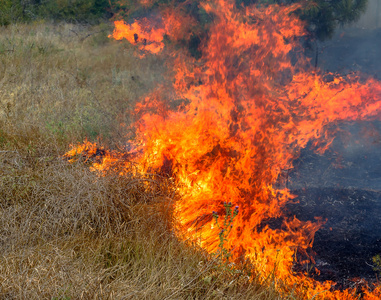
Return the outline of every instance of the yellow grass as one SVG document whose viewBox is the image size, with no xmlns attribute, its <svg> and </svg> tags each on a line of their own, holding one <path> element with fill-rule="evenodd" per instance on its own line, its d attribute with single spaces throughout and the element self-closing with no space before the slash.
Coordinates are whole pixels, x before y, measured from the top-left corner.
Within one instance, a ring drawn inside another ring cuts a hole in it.
<svg viewBox="0 0 381 300">
<path fill-rule="evenodd" d="M 171 229 L 171 205 L 176 199 L 173 185 L 163 178 L 154 178 L 147 185 L 144 177 L 120 177 L 112 175 L 100 177 L 90 171 L 84 161 L 70 164 L 61 158 L 71 142 L 81 141 L 86 137 L 93 140 L 99 138 L 110 147 L 120 146 L 131 133 L 129 127 L 134 103 L 163 80 L 165 65 L 161 59 L 149 56 L 142 60 L 134 57 L 132 47 L 126 43 L 107 40 L 107 36 L 113 28 L 110 24 L 88 27 L 81 25 L 60 24 L 56 25 L 42 22 L 29 25 L 14 25 L 1 29 L 0 36 L 0 299 L 278 299 L 282 298 L 270 287 L 261 287 L 244 272 L 227 271 L 224 265 L 197 249 L 177 240 Z M 292 295 L 283 298 L 293 299 Z"/>
</svg>

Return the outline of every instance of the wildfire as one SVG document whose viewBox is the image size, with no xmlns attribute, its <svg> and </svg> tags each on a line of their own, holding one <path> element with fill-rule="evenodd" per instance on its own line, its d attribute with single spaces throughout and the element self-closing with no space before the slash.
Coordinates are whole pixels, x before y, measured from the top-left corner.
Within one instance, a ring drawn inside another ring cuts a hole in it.
<svg viewBox="0 0 381 300">
<path fill-rule="evenodd" d="M 154 53 L 158 53 L 164 48 L 163 37 L 165 32 L 163 28 L 157 28 L 159 29 L 151 28 L 147 28 L 147 25 L 144 23 L 148 23 L 147 19 L 143 19 L 142 21 L 131 24 L 126 24 L 122 21 L 115 21 L 115 29 L 113 35 L 114 39 L 120 40 L 124 38 L 128 40 L 131 43 L 140 45 L 138 49 L 148 51 Z"/>
<path fill-rule="evenodd" d="M 292 168 L 292 163 L 309 141 L 313 141 L 318 151 L 324 151 L 332 141 L 333 135 L 328 126 L 344 120 L 372 120 L 381 116 L 381 83 L 372 78 L 362 79 L 354 74 L 341 77 L 331 73 L 332 80 L 310 67 L 310 61 L 304 56 L 300 41 L 306 34 L 303 22 L 293 13 L 298 9 L 297 5 L 238 8 L 230 0 L 212 0 L 202 4 L 205 11 L 214 17 L 207 37 L 201 44 L 202 58 L 200 62 L 173 51 L 175 76 L 173 85 L 178 99 L 185 99 L 180 109 L 168 109 L 167 100 L 157 92 L 150 95 L 137 108 L 140 118 L 135 125 L 138 131 L 135 161 L 139 164 L 141 172 L 167 170 L 178 184 L 181 198 L 174 206 L 175 225 L 179 238 L 192 240 L 212 254 L 219 250 L 219 236 L 226 213 L 226 202 L 239 207 L 233 220 L 225 246 L 236 262 L 249 259 L 256 271 L 264 280 L 273 273 L 277 286 L 294 291 L 307 298 L 340 299 L 357 299 L 356 290 L 335 291 L 331 289 L 333 282 L 318 283 L 307 276 L 293 271 L 296 252 L 305 253 L 312 247 L 314 235 L 324 222 L 317 218 L 315 222 L 304 222 L 294 218 L 286 218 L 283 212 L 285 204 L 295 197 L 278 182 L 282 170 Z M 161 23 L 151 24 L 147 18 L 128 25 L 117 20 L 113 37 L 118 40 L 125 38 L 144 52 L 159 53 L 164 47 L 164 37 L 175 40 L 188 33 L 187 26 L 195 20 L 181 23 L 181 19 L 167 10 L 161 17 Z M 124 154 L 103 150 L 107 154 L 103 160 L 93 166 L 99 170 L 109 169 Z M 84 152 L 95 154 L 96 145 L 88 144 L 67 153 L 68 158 Z M 372 292 L 364 291 L 364 299 L 379 299 L 380 291 L 376 289 Z M 280 228 L 272 228 L 268 220 L 281 219 Z"/>
</svg>

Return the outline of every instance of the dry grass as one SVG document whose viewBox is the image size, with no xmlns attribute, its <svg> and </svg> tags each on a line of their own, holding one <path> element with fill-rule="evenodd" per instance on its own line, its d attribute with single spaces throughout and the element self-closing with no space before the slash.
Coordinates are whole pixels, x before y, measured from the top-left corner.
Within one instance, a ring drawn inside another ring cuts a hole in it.
<svg viewBox="0 0 381 300">
<path fill-rule="evenodd" d="M 130 122 L 129 112 L 140 97 L 162 80 L 163 62 L 152 57 L 142 60 L 132 57 L 133 50 L 123 43 L 108 41 L 109 25 L 88 28 L 66 24 L 56 25 L 42 23 L 31 25 L 14 25 L 2 29 L 0 36 L 0 203 L 0 299 L 276 299 L 280 297 L 272 288 L 261 286 L 248 279 L 245 273 L 226 272 L 225 267 L 202 252 L 177 240 L 171 230 L 171 203 L 177 199 L 170 181 L 155 177 L 148 185 L 144 177 L 120 177 L 112 175 L 99 177 L 82 162 L 70 164 L 60 158 L 70 143 L 87 137 L 94 140 L 99 135 L 110 145 L 121 143 L 129 133 L 127 127 L 119 124 Z"/>
<path fill-rule="evenodd" d="M 133 49 L 126 43 L 110 42 L 107 36 L 111 31 L 111 25 L 102 25 L 90 28 L 78 25 L 64 24 L 54 26 L 42 23 L 33 25 L 15 25 L 2 29 L 0 37 L 0 120 L 4 122 L 18 122 L 26 126 L 36 126 L 51 133 L 55 139 L 68 140 L 82 140 L 85 136 L 95 139 L 98 135 L 109 141 L 117 141 L 123 138 L 127 131 L 120 124 L 130 122 L 130 111 L 133 103 L 163 79 L 163 62 L 151 56 L 143 61 L 133 55 Z"/>
<path fill-rule="evenodd" d="M 242 275 L 226 274 L 219 263 L 209 259 L 207 255 L 178 241 L 170 230 L 171 203 L 174 199 L 171 186 L 164 180 L 157 179 L 153 184 L 147 185 L 145 179 L 110 176 L 98 177 L 82 163 L 69 164 L 59 158 L 40 154 L 36 155 L 16 150 L 13 152 L 1 152 L 1 158 L 3 163 L 1 171 L 0 196 L 1 201 L 0 212 L 0 299 L 7 299 L 222 299 L 274 299 L 268 289 L 263 289 Z"/>
</svg>

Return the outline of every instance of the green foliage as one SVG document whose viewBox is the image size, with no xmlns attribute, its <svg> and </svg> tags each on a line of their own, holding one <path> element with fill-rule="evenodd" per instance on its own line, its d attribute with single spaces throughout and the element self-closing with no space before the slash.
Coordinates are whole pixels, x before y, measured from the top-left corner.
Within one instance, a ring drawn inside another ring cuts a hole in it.
<svg viewBox="0 0 381 300">
<path fill-rule="evenodd" d="M 302 7 L 298 12 L 301 18 L 307 22 L 307 28 L 315 38 L 322 40 L 332 37 L 334 31 L 337 26 L 346 24 L 357 21 L 366 8 L 368 0 L 309 0 L 305 1 L 297 0 L 236 0 L 238 4 L 245 5 L 256 3 L 268 5 L 274 3 L 283 4 L 302 3 Z"/>
<path fill-rule="evenodd" d="M 372 258 L 374 266 L 373 265 L 373 270 L 380 273 L 381 275 L 381 258 L 380 254 L 378 254 Z"/>
<path fill-rule="evenodd" d="M 115 0 L 44 0 L 0 0 L 0 25 L 7 25 L 19 22 L 26 22 L 38 19 L 45 19 L 64 20 L 68 22 L 95 22 L 100 19 L 112 17 Z"/>
<path fill-rule="evenodd" d="M 106 0 L 50 0 L 44 4 L 39 5 L 38 12 L 41 17 L 46 17 L 51 18 L 55 20 L 64 20 L 70 22 L 76 22 L 95 21 L 100 18 L 110 16 L 108 10 L 110 7 L 110 2 Z"/>
<path fill-rule="evenodd" d="M 233 222 L 238 213 L 238 205 L 232 211 L 232 203 L 230 202 L 228 203 L 224 203 L 225 213 L 224 219 L 221 225 L 218 221 L 219 217 L 218 213 L 213 211 L 213 216 L 216 225 L 220 231 L 219 234 L 219 249 L 216 254 L 224 262 L 228 262 L 231 255 L 230 250 L 226 248 L 226 242 L 228 242 L 228 237 L 233 227 Z"/>
<path fill-rule="evenodd" d="M 308 28 L 316 37 L 322 40 L 332 37 L 335 27 L 353 22 L 358 20 L 361 14 L 365 11 L 368 0 L 331 0 L 329 1 L 317 0 L 313 2 L 308 2 L 307 6 L 301 11 L 301 18 L 307 21 L 309 25 Z"/>
<path fill-rule="evenodd" d="M 182 6 L 182 9 L 186 10 L 186 14 L 192 15 L 199 23 L 202 32 L 207 31 L 208 25 L 212 20 L 212 16 L 208 15 L 199 4 L 199 0 L 191 1 L 184 5 L 184 1 L 180 0 L 171 1 L 167 0 L 159 0 L 149 1 L 150 4 L 142 5 L 140 1 L 134 0 L 20 0 L 0 0 L 0 26 L 18 22 L 25 22 L 41 18 L 45 19 L 64 20 L 70 22 L 89 22 L 93 23 L 102 18 L 110 18 L 114 16 L 118 18 L 133 19 L 141 17 L 152 11 L 157 10 L 160 6 L 167 5 L 171 5 L 176 8 Z M 331 37 L 336 26 L 346 24 L 357 20 L 365 10 L 368 0 L 307 0 L 302 2 L 302 8 L 299 12 L 301 18 L 307 22 L 308 29 L 314 36 L 322 40 Z M 297 2 L 301 2 L 301 0 L 235 0 L 238 7 L 255 4 L 262 5 L 269 5 L 274 3 L 283 4 L 289 4 Z M 194 44 L 201 38 L 197 35 L 195 35 L 189 46 L 193 55 L 198 58 L 199 54 Z"/>
<path fill-rule="evenodd" d="M 8 25 L 12 23 L 14 23 L 25 18 L 27 16 L 24 16 L 23 12 L 23 8 L 21 4 L 21 1 L 7 0 L 1 0 L 0 3 L 0 25 Z"/>
<path fill-rule="evenodd" d="M 2 130 L 0 128 L 0 147 L 3 147 L 7 142 L 7 138 L 8 140 L 6 133 Z"/>
</svg>

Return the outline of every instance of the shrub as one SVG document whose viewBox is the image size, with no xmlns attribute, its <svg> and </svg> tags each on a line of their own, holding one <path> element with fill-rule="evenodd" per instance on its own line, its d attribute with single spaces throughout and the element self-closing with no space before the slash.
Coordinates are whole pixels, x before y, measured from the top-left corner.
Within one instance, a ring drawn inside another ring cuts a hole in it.
<svg viewBox="0 0 381 300">
<path fill-rule="evenodd" d="M 109 18 L 113 15 L 111 7 L 114 1 L 102 0 L 2 0 L 0 3 L 0 25 L 8 25 L 13 23 L 24 22 L 39 19 L 45 19 L 64 20 L 68 22 L 89 22 L 93 23 L 103 18 Z"/>
<path fill-rule="evenodd" d="M 103 18 L 111 17 L 110 6 L 110 2 L 106 0 L 49 0 L 44 3 L 39 5 L 38 9 L 40 17 L 45 18 L 50 18 L 56 20 L 64 20 L 70 22 L 93 22 Z"/>
<path fill-rule="evenodd" d="M 8 25 L 12 23 L 14 23 L 20 20 L 24 20 L 25 18 L 24 14 L 23 13 L 23 8 L 20 1 L 7 0 L 4 0 L 0 1 L 0 25 L 5 26 L 3 25 Z"/>
</svg>

